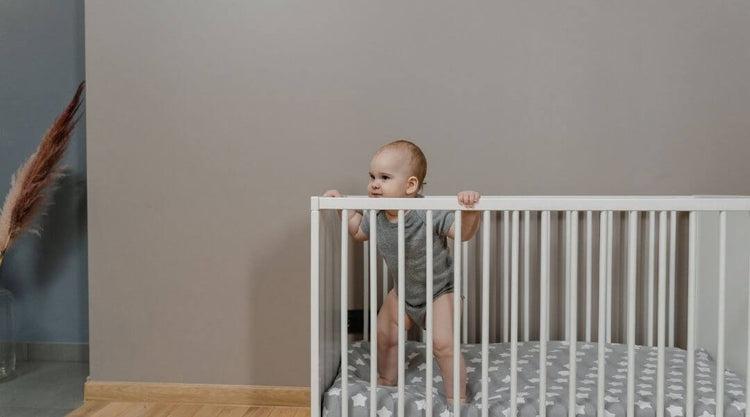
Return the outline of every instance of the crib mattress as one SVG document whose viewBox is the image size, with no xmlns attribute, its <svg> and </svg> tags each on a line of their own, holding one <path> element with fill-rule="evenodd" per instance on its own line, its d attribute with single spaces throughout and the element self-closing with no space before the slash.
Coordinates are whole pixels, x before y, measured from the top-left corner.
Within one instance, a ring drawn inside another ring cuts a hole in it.
<svg viewBox="0 0 750 417">
<path fill-rule="evenodd" d="M 568 410 L 569 351 L 567 342 L 553 341 L 547 343 L 547 381 L 546 407 L 548 417 L 566 417 Z M 517 408 L 519 417 L 537 417 L 539 403 L 539 342 L 518 342 Z M 627 345 L 607 343 L 605 361 L 605 417 L 627 417 Z M 350 345 L 348 360 L 348 412 L 350 417 L 368 417 L 370 406 L 369 380 L 370 376 L 369 343 L 364 341 Z M 509 417 L 510 398 L 510 343 L 489 345 L 489 368 L 488 397 L 489 415 Z M 577 415 L 595 417 L 597 408 L 597 367 L 598 345 L 594 343 L 577 342 L 576 403 Z M 657 347 L 635 346 L 635 414 L 639 417 L 655 417 L 656 399 Z M 407 361 L 405 375 L 405 415 L 412 417 L 425 415 L 425 347 L 423 343 L 408 341 L 405 349 Z M 665 417 L 685 417 L 686 370 L 687 358 L 685 350 L 667 347 L 665 367 Z M 715 365 L 713 359 L 703 349 L 696 352 L 694 417 L 710 417 L 715 415 Z M 467 404 L 462 406 L 461 417 L 480 417 L 482 398 L 481 367 L 481 345 L 462 345 L 467 368 Z M 744 384 L 736 374 L 725 370 L 724 413 L 725 417 L 739 417 L 745 414 Z M 452 404 L 446 404 L 444 387 L 437 363 L 433 360 L 433 417 L 451 417 Z M 397 387 L 377 386 L 377 417 L 397 417 Z M 341 373 L 323 396 L 323 417 L 341 416 Z"/>
</svg>

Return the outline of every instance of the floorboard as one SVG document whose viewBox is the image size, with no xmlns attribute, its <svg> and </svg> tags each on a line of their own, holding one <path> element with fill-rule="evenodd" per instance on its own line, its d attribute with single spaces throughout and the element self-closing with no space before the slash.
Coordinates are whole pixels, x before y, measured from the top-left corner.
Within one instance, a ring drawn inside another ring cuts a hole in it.
<svg viewBox="0 0 750 417">
<path fill-rule="evenodd" d="M 311 417 L 309 408 L 285 407 L 266 407 L 188 404 L 161 403 L 123 402 L 106 402 L 88 401 L 82 406 L 70 413 L 66 417 Z"/>
</svg>

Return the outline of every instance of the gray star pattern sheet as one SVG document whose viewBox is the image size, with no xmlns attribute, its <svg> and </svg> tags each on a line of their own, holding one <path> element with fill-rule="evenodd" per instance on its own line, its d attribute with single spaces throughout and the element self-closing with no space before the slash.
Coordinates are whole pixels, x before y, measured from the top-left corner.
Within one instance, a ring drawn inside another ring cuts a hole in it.
<svg viewBox="0 0 750 417">
<path fill-rule="evenodd" d="M 569 350 L 567 342 L 553 341 L 547 343 L 547 380 L 546 409 L 548 417 L 566 417 L 568 409 Z M 370 347 L 367 341 L 352 343 L 348 351 L 348 414 L 352 417 L 369 417 L 370 407 Z M 605 417 L 627 417 L 627 344 L 605 344 Z M 539 342 L 518 342 L 517 408 L 519 417 L 537 417 L 539 404 Z M 488 383 L 488 415 L 510 417 L 510 344 L 489 344 Z M 594 343 L 577 342 L 576 387 L 576 415 L 595 417 L 597 410 L 597 367 L 598 345 Z M 635 346 L 635 416 L 640 417 L 656 417 L 657 347 Z M 406 341 L 405 398 L 405 416 L 416 417 L 425 415 L 426 364 L 425 345 L 419 342 Z M 665 417 L 685 417 L 685 406 L 687 355 L 683 349 L 665 348 Z M 716 412 L 715 389 L 716 371 L 713 359 L 702 349 L 696 352 L 694 417 L 714 417 Z M 462 405 L 461 417 L 481 417 L 482 398 L 481 369 L 481 345 L 461 345 L 467 368 L 467 404 Z M 745 385 L 736 374 L 725 370 L 724 417 L 740 417 L 745 415 Z M 452 404 L 446 404 L 444 387 L 437 362 L 433 361 L 433 417 L 448 417 L 452 415 Z M 397 417 L 398 403 L 397 387 L 377 386 L 377 417 Z M 341 373 L 324 395 L 322 415 L 326 417 L 341 416 Z"/>
</svg>

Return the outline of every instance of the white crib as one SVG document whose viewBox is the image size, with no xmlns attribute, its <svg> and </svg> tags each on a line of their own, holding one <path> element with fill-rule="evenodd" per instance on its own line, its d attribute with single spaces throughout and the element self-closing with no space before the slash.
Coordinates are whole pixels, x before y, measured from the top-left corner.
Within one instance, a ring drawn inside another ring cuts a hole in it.
<svg viewBox="0 0 750 417">
<path fill-rule="evenodd" d="M 567 342 L 567 416 L 584 414 L 577 398 L 577 368 L 583 348 L 596 352 L 595 364 L 603 363 L 611 342 L 626 343 L 627 359 L 625 403 L 627 417 L 636 417 L 636 382 L 635 355 L 640 346 L 654 347 L 656 360 L 654 403 L 649 405 L 656 417 L 699 416 L 695 405 L 696 349 L 703 349 L 715 357 L 714 416 L 724 417 L 726 376 L 750 376 L 750 312 L 748 308 L 750 197 L 651 196 L 503 197 L 484 196 L 474 209 L 482 212 L 482 225 L 473 241 L 454 246 L 454 291 L 467 297 L 461 313 L 455 300 L 454 352 L 470 342 L 481 342 L 481 389 L 476 392 L 482 417 L 499 413 L 489 407 L 488 376 L 490 365 L 490 340 L 509 344 L 509 389 L 505 417 L 516 417 L 518 410 L 518 345 L 536 340 L 530 351 L 538 353 L 538 403 L 531 415 L 546 417 L 549 404 L 548 346 L 556 339 Z M 399 210 L 399 258 L 403 259 L 403 210 L 427 210 L 428 220 L 434 210 L 464 210 L 454 196 L 417 199 L 311 198 L 311 417 L 321 417 L 323 393 L 336 379 L 340 383 L 341 417 L 349 416 L 350 338 L 347 332 L 347 312 L 352 303 L 350 284 L 361 283 L 364 312 L 364 340 L 369 342 L 369 399 L 361 394 L 359 406 L 367 403 L 369 416 L 405 416 L 406 334 L 400 331 L 398 385 L 394 392 L 398 404 L 393 411 L 379 412 L 377 398 L 376 316 L 378 303 L 388 289 L 385 269 L 376 252 L 375 210 Z M 665 349 L 677 346 L 686 349 L 684 410 L 667 409 Z M 335 210 L 370 210 L 371 240 L 363 246 L 353 243 Z M 605 385 L 614 375 L 605 375 L 605 366 L 596 366 L 595 416 L 608 417 Z M 432 417 L 435 394 L 432 366 L 426 366 L 423 389 L 424 416 Z M 431 304 L 428 305 L 424 352 L 426 363 L 432 364 Z M 427 294 L 431 294 L 431 244 L 427 244 Z M 743 414 L 748 383 L 732 404 Z M 404 326 L 404 303 L 399 298 L 399 327 Z M 404 270 L 398 268 L 398 288 L 403 292 Z M 456 215 L 456 236 L 461 234 L 461 216 Z M 459 417 L 462 409 L 455 403 L 450 414 Z M 458 372 L 453 389 L 458 392 Z"/>
</svg>

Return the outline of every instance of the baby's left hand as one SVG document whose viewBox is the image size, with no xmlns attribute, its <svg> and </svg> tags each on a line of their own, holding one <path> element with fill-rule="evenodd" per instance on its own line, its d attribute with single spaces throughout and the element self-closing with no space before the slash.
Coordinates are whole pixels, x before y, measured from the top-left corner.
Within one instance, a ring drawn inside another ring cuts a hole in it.
<svg viewBox="0 0 750 417">
<path fill-rule="evenodd" d="M 468 208 L 473 208 L 474 204 L 478 202 L 480 198 L 480 194 L 475 191 L 462 191 L 458 193 L 458 203 Z"/>
</svg>

